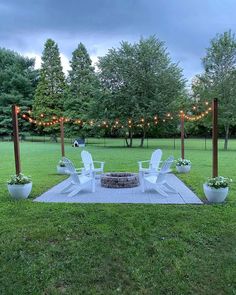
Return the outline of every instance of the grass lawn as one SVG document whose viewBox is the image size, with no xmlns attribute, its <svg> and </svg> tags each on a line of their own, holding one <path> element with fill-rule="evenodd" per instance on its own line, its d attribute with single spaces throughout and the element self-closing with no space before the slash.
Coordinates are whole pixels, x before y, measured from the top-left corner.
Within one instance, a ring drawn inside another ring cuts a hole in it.
<svg viewBox="0 0 236 295">
<path fill-rule="evenodd" d="M 67 204 L 54 204 L 32 203 L 34 198 L 61 180 L 63 176 L 56 175 L 56 165 L 60 157 L 60 144 L 38 143 L 21 143 L 22 170 L 25 174 L 33 176 L 33 190 L 29 200 L 15 202 L 10 200 L 6 187 L 6 180 L 14 172 L 13 149 L 12 143 L 0 142 L 0 294 L 150 294 L 236 294 L 236 141 L 231 141 L 229 151 L 224 152 L 220 141 L 220 174 L 232 177 L 234 181 L 227 203 L 222 205 L 205 205 L 199 206 L 183 205 Z M 92 152 L 95 160 L 104 160 L 106 171 L 137 171 L 137 161 L 148 159 L 155 148 L 163 148 L 164 158 L 170 155 L 179 156 L 179 141 L 176 141 L 175 151 L 172 140 L 149 140 L 149 148 L 124 149 L 122 140 L 105 140 L 101 140 L 95 145 L 91 144 L 95 141 L 91 139 L 87 149 Z M 187 140 L 186 145 L 186 158 L 190 158 L 193 164 L 191 173 L 180 177 L 197 193 L 200 198 L 204 199 L 202 188 L 202 184 L 207 177 L 211 175 L 211 154 L 209 141 L 205 150 L 203 140 Z M 80 167 L 80 150 L 66 145 L 66 155 Z"/>
</svg>

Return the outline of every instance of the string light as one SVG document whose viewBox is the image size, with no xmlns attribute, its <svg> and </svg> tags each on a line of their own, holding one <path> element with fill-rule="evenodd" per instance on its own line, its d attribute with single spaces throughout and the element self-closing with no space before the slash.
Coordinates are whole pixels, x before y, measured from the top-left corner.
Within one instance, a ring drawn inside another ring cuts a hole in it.
<svg viewBox="0 0 236 295">
<path fill-rule="evenodd" d="M 80 119 L 71 119 L 63 117 L 62 117 L 58 119 L 54 114 L 52 117 L 52 121 L 50 121 L 42 122 L 41 120 L 37 120 L 29 116 L 32 112 L 28 109 L 27 114 L 22 114 L 21 117 L 26 120 L 27 120 L 31 123 L 41 126 L 50 126 L 55 125 L 61 122 L 72 122 L 75 124 L 79 124 L 83 127 L 83 124 L 87 124 L 91 126 L 92 127 L 94 126 L 101 127 L 101 126 L 100 122 L 99 124 L 94 120 L 90 120 L 86 122 L 82 122 L 82 120 Z M 207 109 L 199 114 L 195 115 L 190 115 L 186 113 L 182 110 L 179 111 L 179 117 L 183 116 L 186 120 L 190 121 L 194 121 L 202 119 L 212 111 L 212 107 L 208 107 Z M 142 122 L 137 124 L 133 123 L 133 119 L 129 118 L 127 121 L 127 127 L 130 128 L 135 127 L 139 127 L 143 128 L 144 126 L 145 120 L 142 116 L 138 122 Z M 118 117 L 112 124 L 112 122 L 108 123 L 105 119 L 102 123 L 103 128 L 104 127 L 108 129 L 109 125 L 113 128 L 117 128 L 120 126 L 123 130 L 124 126 L 125 125 L 120 125 L 119 126 L 120 122 Z M 163 122 L 167 122 L 167 120 L 173 120 L 174 116 L 170 113 L 166 113 L 163 117 L 161 121 Z M 153 118 L 153 124 L 156 125 L 158 124 L 158 117 L 156 114 Z M 46 119 L 45 115 L 41 112 L 40 117 L 40 118 L 44 118 Z M 150 123 L 146 121 L 146 126 L 150 128 Z M 198 108 L 194 105 L 192 108 L 194 111 Z M 17 107 L 17 113 L 20 113 L 20 109 L 21 108 Z M 208 102 L 205 102 L 205 105 L 208 105 Z"/>
<path fill-rule="evenodd" d="M 197 115 L 184 115 L 184 117 L 186 120 L 193 121 L 199 120 L 205 117 L 205 115 L 208 115 L 210 111 L 211 113 L 212 109 L 210 106 L 208 109 Z"/>
</svg>

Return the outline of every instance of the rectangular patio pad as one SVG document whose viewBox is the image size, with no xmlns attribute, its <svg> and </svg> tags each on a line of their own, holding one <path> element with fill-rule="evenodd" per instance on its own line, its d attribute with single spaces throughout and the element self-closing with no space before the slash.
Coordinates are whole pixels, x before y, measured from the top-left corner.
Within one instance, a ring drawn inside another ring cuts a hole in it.
<svg viewBox="0 0 236 295">
<path fill-rule="evenodd" d="M 68 183 L 68 179 L 51 188 L 51 189 L 35 199 L 34 201 L 41 202 L 49 202 L 72 203 L 127 203 L 160 204 L 202 204 L 202 202 L 184 183 L 173 174 L 168 174 L 167 179 L 168 183 L 178 191 L 178 194 L 173 193 L 169 193 L 168 197 L 161 196 L 154 190 L 148 190 L 143 193 L 140 186 L 132 188 L 121 188 L 123 189 L 105 188 L 101 187 L 100 180 L 96 180 L 96 189 L 95 193 L 93 193 L 87 189 L 79 192 L 79 194 L 73 197 L 69 197 L 65 194 L 59 193 Z"/>
</svg>

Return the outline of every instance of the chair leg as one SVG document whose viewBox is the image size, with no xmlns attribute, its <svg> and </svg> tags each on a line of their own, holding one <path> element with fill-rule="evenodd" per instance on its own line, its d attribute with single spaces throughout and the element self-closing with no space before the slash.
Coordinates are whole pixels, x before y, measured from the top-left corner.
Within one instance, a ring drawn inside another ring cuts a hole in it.
<svg viewBox="0 0 236 295">
<path fill-rule="evenodd" d="M 63 193 L 67 193 L 71 191 L 71 189 L 74 185 L 71 183 L 65 187 L 61 192 L 63 195 Z"/>
<path fill-rule="evenodd" d="M 167 188 L 169 192 L 176 193 L 178 193 L 172 186 L 167 183 L 162 184 Z"/>
<path fill-rule="evenodd" d="M 141 191 L 144 192 L 145 192 L 144 179 L 144 175 L 143 171 L 140 171 L 139 174 L 139 179 L 141 186 Z"/>
<path fill-rule="evenodd" d="M 154 189 L 161 195 L 165 197 L 168 197 L 168 194 L 158 186 L 155 186 Z"/>
<path fill-rule="evenodd" d="M 93 178 L 92 183 L 92 191 L 94 194 L 95 190 L 95 178 Z"/>
<path fill-rule="evenodd" d="M 79 193 L 81 189 L 81 187 L 77 187 L 77 189 L 75 189 L 71 192 L 70 193 L 68 196 L 68 197 L 72 197 Z"/>
<path fill-rule="evenodd" d="M 141 183 L 141 190 L 144 194 L 145 190 L 144 183 Z"/>
</svg>

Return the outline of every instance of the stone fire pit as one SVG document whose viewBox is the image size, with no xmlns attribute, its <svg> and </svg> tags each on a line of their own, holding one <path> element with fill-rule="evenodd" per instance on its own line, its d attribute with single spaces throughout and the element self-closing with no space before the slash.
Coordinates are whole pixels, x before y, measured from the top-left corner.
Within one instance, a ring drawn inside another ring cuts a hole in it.
<svg viewBox="0 0 236 295">
<path fill-rule="evenodd" d="M 120 172 L 110 172 L 112 173 L 108 173 L 101 176 L 101 185 L 102 187 L 111 188 L 130 188 L 135 187 L 139 185 L 139 179 L 138 175 L 134 173 Z"/>
</svg>

